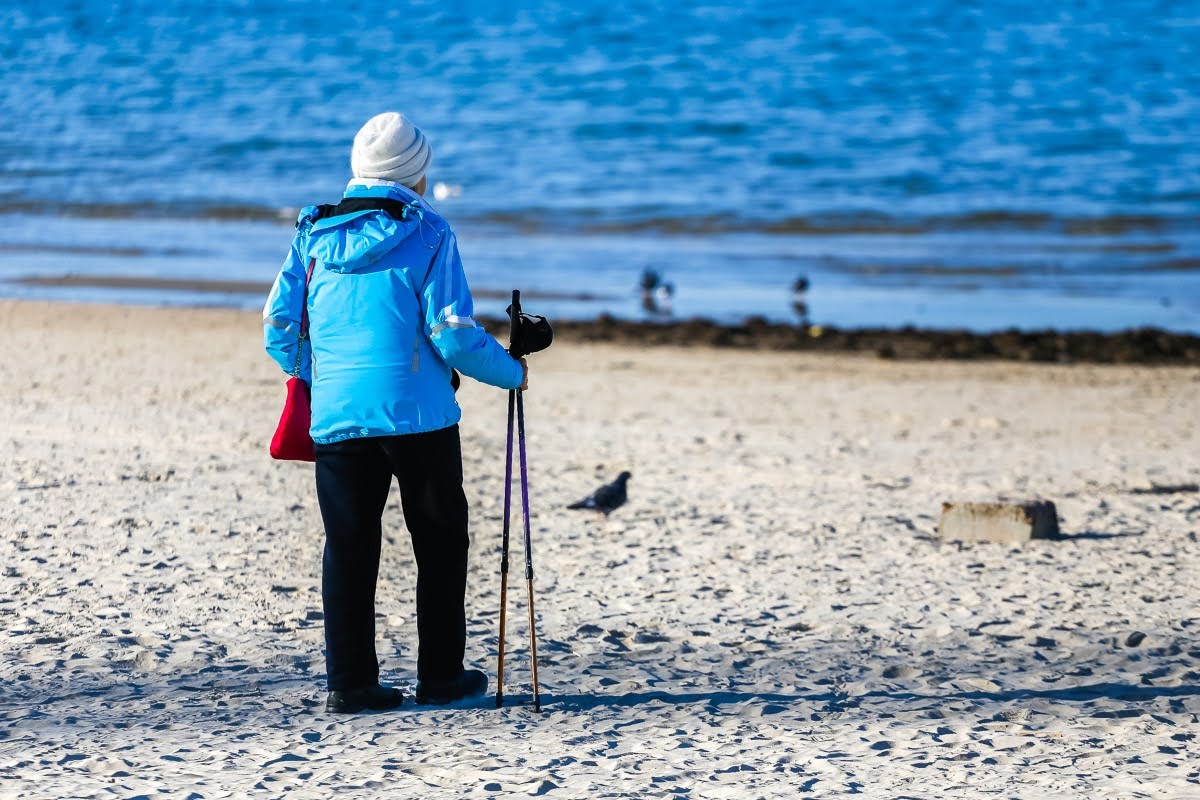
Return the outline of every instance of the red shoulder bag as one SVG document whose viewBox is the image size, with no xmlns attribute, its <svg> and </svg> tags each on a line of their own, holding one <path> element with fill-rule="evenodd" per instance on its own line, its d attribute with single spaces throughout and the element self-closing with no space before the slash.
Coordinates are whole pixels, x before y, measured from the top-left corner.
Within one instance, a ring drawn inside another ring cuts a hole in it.
<svg viewBox="0 0 1200 800">
<path fill-rule="evenodd" d="M 308 288 L 315 265 L 315 258 L 311 258 L 306 277 L 296 365 L 286 385 L 287 395 L 283 411 L 270 445 L 270 455 L 276 459 L 315 462 L 314 444 L 310 434 L 311 418 L 311 404 L 310 387 L 300 376 L 303 347 L 308 337 L 308 324 L 307 301 Z"/>
</svg>

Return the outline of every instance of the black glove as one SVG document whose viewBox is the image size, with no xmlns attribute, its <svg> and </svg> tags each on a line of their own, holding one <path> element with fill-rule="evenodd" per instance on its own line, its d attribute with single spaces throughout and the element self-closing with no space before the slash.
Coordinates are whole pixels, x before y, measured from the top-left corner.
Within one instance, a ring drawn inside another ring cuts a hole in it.
<svg viewBox="0 0 1200 800">
<path fill-rule="evenodd" d="M 516 326 L 513 332 L 509 352 L 514 359 L 547 349 L 553 341 L 553 329 L 545 317 L 519 313 L 516 319 Z M 506 312 L 511 316 L 511 305 Z"/>
</svg>

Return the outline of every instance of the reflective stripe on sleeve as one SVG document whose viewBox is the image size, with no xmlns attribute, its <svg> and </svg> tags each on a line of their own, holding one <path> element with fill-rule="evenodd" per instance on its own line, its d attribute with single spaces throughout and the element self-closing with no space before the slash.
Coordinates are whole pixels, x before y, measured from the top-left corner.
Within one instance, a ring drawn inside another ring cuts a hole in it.
<svg viewBox="0 0 1200 800">
<path fill-rule="evenodd" d="M 446 317 L 444 321 L 434 326 L 431 330 L 430 335 L 433 335 L 448 327 L 453 328 L 473 328 L 477 326 L 474 320 L 470 317 L 463 317 L 451 315 Z"/>
<path fill-rule="evenodd" d="M 263 319 L 264 324 L 269 325 L 277 329 L 283 330 L 294 335 L 299 336 L 299 327 L 293 321 L 266 316 Z"/>
</svg>

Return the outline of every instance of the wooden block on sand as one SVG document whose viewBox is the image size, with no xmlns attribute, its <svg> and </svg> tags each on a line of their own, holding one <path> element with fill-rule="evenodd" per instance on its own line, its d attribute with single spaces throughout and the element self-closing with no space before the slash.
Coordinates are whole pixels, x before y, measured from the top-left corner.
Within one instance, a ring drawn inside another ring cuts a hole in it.
<svg viewBox="0 0 1200 800">
<path fill-rule="evenodd" d="M 1040 538 L 1056 538 L 1059 534 L 1058 518 L 1054 503 L 1049 501 L 1035 501 L 1023 503 L 944 503 L 938 530 L 939 536 L 946 539 L 1011 543 L 1017 543 Z"/>
</svg>

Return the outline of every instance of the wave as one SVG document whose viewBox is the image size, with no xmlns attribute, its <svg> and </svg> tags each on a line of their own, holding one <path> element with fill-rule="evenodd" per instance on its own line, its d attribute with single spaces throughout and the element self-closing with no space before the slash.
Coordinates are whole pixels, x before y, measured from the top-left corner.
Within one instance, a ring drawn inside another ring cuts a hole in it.
<svg viewBox="0 0 1200 800">
<path fill-rule="evenodd" d="M 80 244 L 68 244 L 44 242 L 0 242 L 0 253 L 45 253 L 65 255 L 82 255 L 135 258 L 152 257 L 174 257 L 204 255 L 208 251 L 192 248 L 172 247 L 154 248 L 135 246 L 119 246 Z"/>
<path fill-rule="evenodd" d="M 86 203 L 20 199 L 16 200 L 0 200 L 0 215 L 18 214 L 70 218 L 120 220 L 177 220 L 294 222 L 298 213 L 298 209 L 239 204 L 214 204 L 189 201 L 151 201 L 135 203 Z"/>
<path fill-rule="evenodd" d="M 939 233 L 1008 232 L 1042 233 L 1075 238 L 1162 234 L 1174 230 L 1200 228 L 1200 217 L 1117 214 L 1094 216 L 1065 216 L 1042 212 L 996 210 L 925 216 L 895 216 L 874 212 L 830 212 L 762 220 L 730 213 L 617 215 L 598 209 L 571 211 L 536 208 L 524 210 L 481 213 L 461 220 L 526 233 L 576 233 L 594 235 L 651 234 L 689 236 L 752 234 L 771 236 L 915 236 Z M 1149 247 L 1168 250 L 1174 245 L 1157 242 Z M 1113 245 L 1117 247 L 1144 247 L 1140 245 Z"/>
<path fill-rule="evenodd" d="M 881 261 L 861 261 L 826 256 L 819 261 L 821 269 L 851 275 L 863 280 L 903 277 L 908 278 L 950 279 L 967 278 L 1001 279 L 1011 281 L 1020 278 L 1057 277 L 1061 278 L 1130 275 L 1146 275 L 1158 273 L 1200 273 L 1200 258 L 1182 257 L 1155 259 L 1089 261 L 1083 265 L 1071 267 L 1052 261 L 1028 263 L 987 263 L 965 264 L 931 262 Z"/>
<path fill-rule="evenodd" d="M 1117 214 L 1090 216 L 1068 216 L 1039 211 L 991 210 L 928 216 L 896 216 L 870 211 L 835 211 L 767 220 L 731 213 L 670 214 L 623 212 L 597 208 L 570 210 L 535 207 L 525 209 L 471 213 L 465 210 L 455 214 L 455 222 L 493 227 L 528 234 L 544 233 L 602 235 L 651 234 L 691 236 L 749 234 L 772 236 L 822 236 L 845 235 L 912 236 L 935 233 L 1003 232 L 1039 232 L 1071 237 L 1116 237 L 1133 234 L 1159 234 L 1171 230 L 1200 228 L 1200 216 Z M 20 214 L 69 218 L 127 220 L 182 220 L 293 223 L 300 209 L 292 207 L 169 201 L 137 203 L 87 203 L 18 199 L 0 201 L 0 215 Z"/>
</svg>

